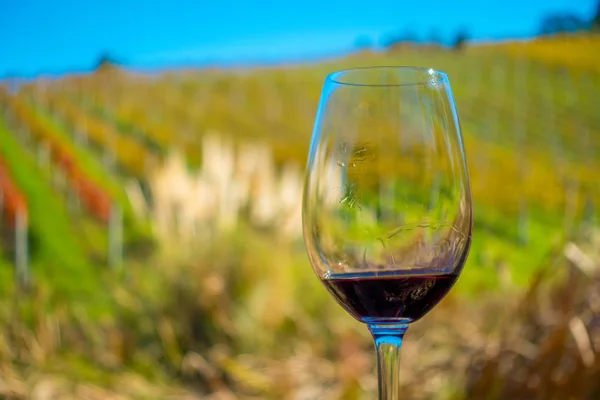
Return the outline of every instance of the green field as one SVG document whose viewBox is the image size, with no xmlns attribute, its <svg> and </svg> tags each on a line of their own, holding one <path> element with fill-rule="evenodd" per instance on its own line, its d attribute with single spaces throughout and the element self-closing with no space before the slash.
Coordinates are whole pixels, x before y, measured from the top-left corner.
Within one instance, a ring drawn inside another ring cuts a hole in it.
<svg viewBox="0 0 600 400">
<path fill-rule="evenodd" d="M 470 256 L 454 294 L 430 318 L 414 326 L 426 338 L 414 341 L 425 349 L 437 340 L 426 328 L 438 323 L 442 333 L 457 327 L 442 314 L 456 315 L 459 304 L 467 313 L 486 314 L 488 305 L 506 297 L 516 300 L 539 274 L 563 262 L 558 255 L 566 243 L 589 240 L 588 227 L 597 225 L 597 210 L 600 205 L 600 119 L 597 96 L 600 86 L 600 36 L 591 34 L 526 42 L 471 46 L 459 51 L 432 47 L 402 47 L 381 53 L 363 52 L 315 64 L 255 68 L 183 70 L 149 74 L 109 65 L 89 74 L 29 81 L 10 92 L 0 88 L 0 158 L 9 170 L 12 181 L 27 200 L 30 284 L 26 287 L 17 286 L 13 271 L 13 230 L 2 222 L 0 272 L 3 301 L 0 305 L 0 371 L 25 384 L 19 389 L 27 394 L 44 375 L 61 391 L 68 384 L 97 385 L 133 398 L 163 398 L 193 391 L 198 396 L 221 392 L 240 398 L 286 398 L 307 390 L 308 398 L 367 398 L 376 388 L 369 378 L 374 371 L 347 354 L 368 354 L 370 343 L 363 329 L 342 312 L 316 280 L 304 252 L 299 227 L 299 197 L 303 170 L 324 75 L 335 70 L 366 65 L 420 65 L 448 72 L 460 114 L 475 200 L 475 228 Z M 421 394 L 427 398 L 462 398 L 463 383 L 449 372 L 430 384 L 438 391 Z M 110 200 L 110 219 L 106 219 L 94 193 Z M 571 52 L 586 51 L 597 56 L 571 57 Z M 406 388 L 418 383 L 407 371 Z M 357 363 L 355 375 L 340 367 Z"/>
</svg>

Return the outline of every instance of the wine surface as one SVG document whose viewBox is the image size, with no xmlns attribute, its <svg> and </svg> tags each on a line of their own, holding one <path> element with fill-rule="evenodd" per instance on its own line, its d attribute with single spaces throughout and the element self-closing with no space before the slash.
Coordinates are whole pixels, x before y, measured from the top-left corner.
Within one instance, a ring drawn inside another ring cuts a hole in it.
<svg viewBox="0 0 600 400">
<path fill-rule="evenodd" d="M 361 322 L 370 323 L 408 323 L 413 322 L 421 318 L 443 299 L 458 278 L 457 274 L 419 275 L 404 275 L 400 274 L 379 276 L 372 273 L 368 274 L 346 274 L 332 275 L 321 280 L 323 283 L 341 305 L 352 315 Z"/>
</svg>

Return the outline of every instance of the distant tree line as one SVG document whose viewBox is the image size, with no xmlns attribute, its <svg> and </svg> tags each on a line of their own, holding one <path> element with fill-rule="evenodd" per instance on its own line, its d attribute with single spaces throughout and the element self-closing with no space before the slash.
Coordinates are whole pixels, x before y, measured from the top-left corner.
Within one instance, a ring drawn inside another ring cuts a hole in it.
<svg viewBox="0 0 600 400">
<path fill-rule="evenodd" d="M 433 29 L 427 37 L 420 37 L 413 31 L 409 29 L 385 34 L 381 39 L 380 44 L 386 48 L 396 48 L 405 44 L 414 44 L 440 46 L 450 47 L 456 50 L 461 50 L 468 42 L 470 38 L 470 33 L 464 28 L 460 28 L 450 40 L 444 40 L 437 30 Z M 595 11 L 590 20 L 571 13 L 558 13 L 550 14 L 542 20 L 539 35 L 551 35 L 565 33 L 573 33 L 583 31 L 595 31 L 600 32 L 600 0 L 599 0 Z M 361 36 L 356 39 L 355 46 L 361 49 L 369 48 L 373 46 L 373 42 L 371 38 L 365 36 Z"/>
<path fill-rule="evenodd" d="M 466 44 L 470 36 L 468 32 L 465 28 L 460 28 L 450 40 L 445 40 L 437 29 L 432 29 L 426 37 L 419 37 L 414 31 L 407 29 L 403 31 L 390 33 L 386 34 L 381 38 L 380 43 L 384 48 L 391 48 L 403 45 L 404 44 L 416 44 L 434 46 L 439 46 L 450 47 L 459 50 Z M 365 40 L 357 40 L 357 43 L 366 44 Z"/>
<path fill-rule="evenodd" d="M 123 63 L 111 54 L 108 52 L 103 52 L 98 58 L 95 63 L 94 70 L 98 72 L 109 70 L 113 68 L 118 67 L 123 65 Z"/>
<path fill-rule="evenodd" d="M 564 33 L 572 33 L 584 31 L 596 31 L 600 30 L 600 0 L 599 0 L 595 12 L 589 20 L 571 13 L 557 13 L 549 15 L 542 21 L 540 29 L 540 35 L 552 35 Z"/>
</svg>

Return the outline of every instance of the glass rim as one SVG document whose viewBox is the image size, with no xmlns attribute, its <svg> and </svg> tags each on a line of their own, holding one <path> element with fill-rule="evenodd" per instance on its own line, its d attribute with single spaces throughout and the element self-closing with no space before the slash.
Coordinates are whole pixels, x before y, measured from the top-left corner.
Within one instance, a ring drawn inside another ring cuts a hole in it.
<svg viewBox="0 0 600 400">
<path fill-rule="evenodd" d="M 382 66 L 367 66 L 351 68 L 335 71 L 328 74 L 325 80 L 330 83 L 343 86 L 360 87 L 404 87 L 443 83 L 448 83 L 448 77 L 445 72 L 432 68 L 412 66 L 402 65 L 384 65 Z M 389 84 L 383 83 L 363 83 L 340 80 L 339 77 L 349 73 L 368 71 L 370 70 L 381 70 L 404 71 L 409 71 L 423 73 L 429 78 L 407 80 L 407 82 Z"/>
</svg>

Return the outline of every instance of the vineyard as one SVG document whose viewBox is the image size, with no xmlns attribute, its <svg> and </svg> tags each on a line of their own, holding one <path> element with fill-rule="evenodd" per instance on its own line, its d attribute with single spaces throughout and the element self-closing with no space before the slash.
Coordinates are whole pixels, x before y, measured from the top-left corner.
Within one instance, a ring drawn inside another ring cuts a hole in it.
<svg viewBox="0 0 600 400">
<path fill-rule="evenodd" d="M 362 65 L 421 65 L 443 70 L 449 75 L 460 114 L 476 206 L 474 240 L 470 258 L 454 294 L 442 308 L 447 313 L 485 293 L 489 301 L 522 294 L 549 266 L 566 262 L 557 255 L 567 243 L 590 240 L 590 229 L 597 227 L 600 202 L 600 115 L 596 96 L 600 89 L 600 35 L 584 34 L 522 42 L 493 43 L 456 50 L 424 47 L 405 47 L 380 53 L 366 51 L 317 64 L 239 69 L 206 69 L 142 73 L 109 64 L 92 73 L 5 82 L 0 87 L 0 281 L 5 304 L 0 305 L 0 371 L 13 378 L 0 382 L 0 398 L 5 385 L 15 398 L 26 398 L 36 378 L 22 367 L 33 364 L 37 374 L 54 374 L 65 368 L 78 381 L 120 390 L 130 384 L 119 380 L 115 371 L 128 371 L 160 386 L 148 388 L 148 394 L 185 383 L 185 388 L 221 399 L 247 398 L 341 398 L 356 399 L 377 389 L 374 382 L 356 372 L 335 372 L 325 358 L 353 365 L 367 377 L 373 372 L 362 360 L 345 358 L 370 346 L 363 332 L 339 311 L 313 276 L 301 242 L 301 201 L 303 170 L 324 76 L 331 71 Z M 425 398 L 461 390 L 450 386 L 454 375 L 434 380 Z M 451 330 L 441 311 L 431 319 Z M 51 399 L 68 390 L 62 382 Z M 468 305 L 465 312 L 477 314 L 478 306 Z M 139 393 L 127 392 L 125 396 L 151 398 Z M 418 346 L 431 346 L 427 335 Z M 309 371 L 313 361 L 321 376 Z M 287 360 L 269 364 L 270 359 Z"/>
</svg>

